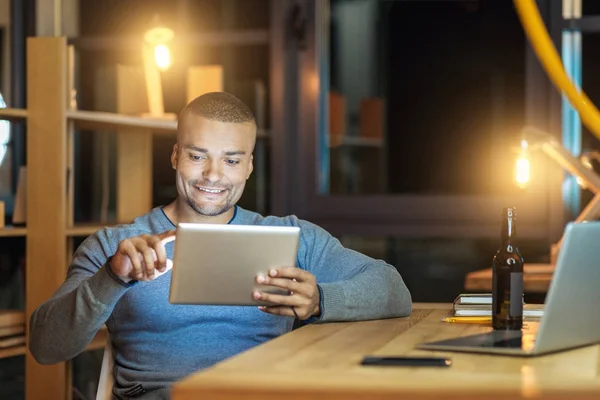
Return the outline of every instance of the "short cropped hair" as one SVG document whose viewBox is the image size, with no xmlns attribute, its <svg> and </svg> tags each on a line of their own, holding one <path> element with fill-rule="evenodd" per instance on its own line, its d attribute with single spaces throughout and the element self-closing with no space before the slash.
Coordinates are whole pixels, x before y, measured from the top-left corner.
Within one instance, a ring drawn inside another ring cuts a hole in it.
<svg viewBox="0 0 600 400">
<path fill-rule="evenodd" d="M 189 113 L 212 120 L 225 123 L 244 123 L 249 122 L 256 123 L 254 115 L 247 105 L 235 96 L 225 92 L 209 92 L 196 98 L 186 105 L 181 114 Z"/>
</svg>

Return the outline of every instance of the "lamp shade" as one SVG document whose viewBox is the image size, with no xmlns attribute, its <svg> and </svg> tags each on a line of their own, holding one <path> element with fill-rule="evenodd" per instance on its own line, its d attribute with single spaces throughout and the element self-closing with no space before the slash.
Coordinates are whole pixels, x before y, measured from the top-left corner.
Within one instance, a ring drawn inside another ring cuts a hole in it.
<svg viewBox="0 0 600 400">
<path fill-rule="evenodd" d="M 169 28 L 162 23 L 158 14 L 155 14 L 150 29 L 147 30 L 144 35 L 144 39 L 148 44 L 155 45 L 164 44 L 168 42 L 173 39 L 174 35 L 173 30 Z"/>
</svg>

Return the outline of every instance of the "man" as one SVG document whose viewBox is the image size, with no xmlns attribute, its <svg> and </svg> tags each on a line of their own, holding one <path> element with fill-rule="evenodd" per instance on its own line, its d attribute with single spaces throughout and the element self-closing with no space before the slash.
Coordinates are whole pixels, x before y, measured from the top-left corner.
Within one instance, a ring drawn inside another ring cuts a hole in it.
<svg viewBox="0 0 600 400">
<path fill-rule="evenodd" d="M 392 266 L 343 247 L 340 242 L 319 227 L 295 217 L 264 217 L 236 205 L 253 170 L 253 152 L 257 130 L 253 114 L 240 100 L 231 95 L 219 92 L 202 95 L 186 106 L 179 117 L 176 142 L 171 157 L 172 166 L 176 173 L 177 198 L 169 205 L 156 208 L 127 225 L 103 229 L 86 239 L 76 251 L 66 280 L 49 301 L 40 306 L 31 317 L 30 351 L 39 363 L 50 364 L 70 359 L 80 353 L 105 323 L 109 329 L 115 357 L 113 394 L 118 398 L 164 399 L 169 397 L 169 386 L 181 378 L 291 330 L 296 318 L 305 323 L 385 318 L 410 315 L 411 296 L 398 272 Z M 168 268 L 173 250 L 174 228 L 181 222 L 256 225 L 299 226 L 302 230 L 296 267 L 284 267 L 273 270 L 266 277 L 257 277 L 258 283 L 290 290 L 294 294 L 287 296 L 256 292 L 252 295 L 273 305 L 265 307 L 171 305 L 168 300 L 170 279 Z"/>
</svg>

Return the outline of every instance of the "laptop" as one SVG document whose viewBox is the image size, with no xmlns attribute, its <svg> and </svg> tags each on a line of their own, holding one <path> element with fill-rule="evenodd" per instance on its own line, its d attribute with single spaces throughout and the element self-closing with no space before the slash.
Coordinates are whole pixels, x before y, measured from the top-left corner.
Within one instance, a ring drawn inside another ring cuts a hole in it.
<svg viewBox="0 0 600 400">
<path fill-rule="evenodd" d="M 570 223 L 566 226 L 562 248 L 558 257 L 555 271 L 546 297 L 544 314 L 538 322 L 524 321 L 524 328 L 520 331 L 497 331 L 420 344 L 416 348 L 430 350 L 455 351 L 526 356 L 535 356 L 600 343 L 600 317 L 597 308 L 600 303 L 600 237 L 600 222 L 595 222 Z"/>
<path fill-rule="evenodd" d="M 295 268 L 299 244 L 300 228 L 294 227 L 251 225 L 205 224 L 181 223 L 177 227 L 174 248 L 172 273 L 170 287 L 169 301 L 174 304 L 231 305 L 253 306 L 269 304 L 252 298 L 253 291 L 260 291 L 285 295 L 289 295 L 288 290 L 256 284 L 257 275 L 267 275 L 269 269 L 290 266 Z"/>
</svg>

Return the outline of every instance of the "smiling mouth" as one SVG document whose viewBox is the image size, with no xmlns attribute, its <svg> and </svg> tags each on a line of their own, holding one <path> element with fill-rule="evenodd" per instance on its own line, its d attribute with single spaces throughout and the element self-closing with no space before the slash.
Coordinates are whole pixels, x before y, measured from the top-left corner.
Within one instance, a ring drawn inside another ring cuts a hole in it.
<svg viewBox="0 0 600 400">
<path fill-rule="evenodd" d="M 203 192 L 213 194 L 220 194 L 226 191 L 226 189 L 218 189 L 210 188 L 198 187 L 196 186 L 195 188 L 200 191 Z"/>
</svg>

